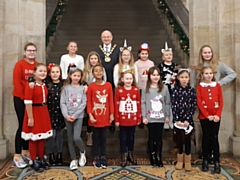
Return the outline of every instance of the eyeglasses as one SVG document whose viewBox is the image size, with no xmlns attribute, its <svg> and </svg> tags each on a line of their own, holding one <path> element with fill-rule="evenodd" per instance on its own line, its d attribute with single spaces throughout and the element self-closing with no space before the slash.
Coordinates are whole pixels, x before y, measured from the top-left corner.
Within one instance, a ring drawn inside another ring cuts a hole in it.
<svg viewBox="0 0 240 180">
<path fill-rule="evenodd" d="M 31 52 L 35 53 L 37 50 L 26 50 L 27 52 Z"/>
<path fill-rule="evenodd" d="M 112 36 L 102 36 L 103 39 L 108 39 L 112 38 Z"/>
<path fill-rule="evenodd" d="M 131 55 L 127 54 L 123 54 L 122 56 L 123 56 L 127 57 Z"/>
</svg>

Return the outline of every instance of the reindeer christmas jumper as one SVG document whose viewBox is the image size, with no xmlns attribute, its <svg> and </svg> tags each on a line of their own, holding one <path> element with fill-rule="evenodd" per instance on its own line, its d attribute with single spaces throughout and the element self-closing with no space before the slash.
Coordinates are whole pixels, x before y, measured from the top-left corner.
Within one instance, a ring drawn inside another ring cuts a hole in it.
<svg viewBox="0 0 240 180">
<path fill-rule="evenodd" d="M 114 113 L 114 107 L 112 85 L 108 82 L 103 82 L 103 84 L 97 84 L 94 82 L 88 86 L 87 97 L 87 114 L 92 113 L 93 116 L 96 121 L 95 123 L 91 123 L 90 119 L 89 122 L 88 120 L 90 126 L 97 127 L 103 127 L 110 126 L 110 114 L 113 113 Z"/>
<path fill-rule="evenodd" d="M 143 89 L 142 94 L 142 118 L 147 118 L 149 123 L 164 123 L 166 118 L 170 118 L 170 97 L 168 89 L 166 85 L 165 84 L 161 92 L 158 92 L 158 88 L 149 87 L 149 93 L 146 93 L 145 89 Z"/>
<path fill-rule="evenodd" d="M 121 86 L 116 89 L 115 96 L 115 122 L 119 122 L 120 126 L 136 126 L 138 122 L 139 124 L 141 121 L 141 98 L 139 89 L 137 87 L 133 86 L 132 87 L 130 90 L 126 90 L 125 88 Z"/>
</svg>

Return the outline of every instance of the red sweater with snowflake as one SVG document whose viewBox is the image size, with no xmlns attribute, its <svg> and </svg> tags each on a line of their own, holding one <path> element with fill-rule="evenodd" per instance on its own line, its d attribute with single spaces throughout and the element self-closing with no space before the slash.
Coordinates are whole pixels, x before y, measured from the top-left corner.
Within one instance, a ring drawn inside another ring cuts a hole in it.
<svg viewBox="0 0 240 180">
<path fill-rule="evenodd" d="M 87 114 L 92 113 L 93 117 L 98 121 L 94 123 L 92 123 L 89 119 L 89 125 L 92 126 L 97 127 L 101 127 L 110 126 L 110 114 L 113 113 L 114 113 L 114 107 L 112 85 L 108 82 L 103 83 L 105 84 L 100 85 L 93 82 L 88 86 L 87 97 Z"/>
<path fill-rule="evenodd" d="M 133 87 L 129 90 L 128 90 L 123 87 L 119 87 L 116 89 L 115 96 L 115 122 L 117 122 L 121 125 L 119 126 L 136 126 L 137 124 L 141 122 L 141 99 L 140 92 L 138 88 L 134 86 L 131 86 Z"/>
<path fill-rule="evenodd" d="M 198 84 L 197 91 L 197 105 L 199 109 L 199 113 L 198 117 L 201 121 L 201 119 L 205 119 L 209 116 L 212 115 L 216 115 L 220 117 L 221 118 L 222 111 L 223 105 L 223 99 L 222 90 L 220 84 L 215 82 L 213 82 L 209 84 L 203 83 Z"/>
</svg>

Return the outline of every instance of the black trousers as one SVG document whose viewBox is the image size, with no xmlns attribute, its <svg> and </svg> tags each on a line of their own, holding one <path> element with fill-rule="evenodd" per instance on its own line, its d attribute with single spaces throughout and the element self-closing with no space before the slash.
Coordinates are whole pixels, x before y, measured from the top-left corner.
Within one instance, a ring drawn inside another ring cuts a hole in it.
<svg viewBox="0 0 240 180">
<path fill-rule="evenodd" d="M 162 135 L 164 123 L 149 123 L 147 124 L 148 130 L 148 144 L 149 152 L 151 153 L 156 152 L 161 154 L 162 152 Z"/>
<path fill-rule="evenodd" d="M 135 130 L 136 126 L 119 126 L 120 131 L 119 133 L 120 145 L 120 149 L 121 153 L 125 153 L 129 151 L 133 151 L 134 149 L 135 132 Z"/>
<path fill-rule="evenodd" d="M 28 150 L 28 142 L 21 138 L 22 127 L 23 125 L 25 109 L 25 105 L 23 100 L 21 98 L 17 97 L 14 96 L 13 98 L 14 106 L 18 121 L 18 128 L 15 135 L 15 153 L 17 154 L 21 154 L 21 150 Z"/>
<path fill-rule="evenodd" d="M 188 155 L 191 153 L 191 135 L 189 134 L 185 135 L 185 130 L 176 128 L 173 130 L 177 133 L 175 134 L 176 136 L 176 140 L 177 146 L 179 149 L 179 154 L 182 154 L 183 152 L 183 147 L 185 144 L 185 154 Z"/>
<path fill-rule="evenodd" d="M 219 149 L 219 145 L 218 136 L 220 125 L 220 120 L 219 122 L 209 121 L 209 119 L 203 119 L 199 121 L 201 122 L 200 123 L 202 128 L 203 135 L 202 140 L 202 148 L 203 158 L 204 160 L 208 159 L 208 157 L 210 153 L 211 150 L 213 150 L 214 159 L 215 161 L 219 161 L 220 154 Z"/>
<path fill-rule="evenodd" d="M 92 155 L 95 156 L 105 156 L 106 154 L 106 127 L 92 127 L 93 134 L 92 136 L 93 140 L 92 151 Z"/>
</svg>

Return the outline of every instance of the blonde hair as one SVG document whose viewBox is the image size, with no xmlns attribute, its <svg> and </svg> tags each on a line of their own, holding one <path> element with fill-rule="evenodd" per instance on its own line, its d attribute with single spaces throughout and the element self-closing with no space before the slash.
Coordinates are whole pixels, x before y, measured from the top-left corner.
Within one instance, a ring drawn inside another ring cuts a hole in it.
<svg viewBox="0 0 240 180">
<path fill-rule="evenodd" d="M 210 66 L 205 66 L 203 67 L 202 68 L 199 73 L 198 76 L 198 83 L 202 82 L 203 81 L 203 77 L 202 76 L 205 70 L 210 69 L 211 69 L 213 73 L 213 68 Z M 216 81 L 214 74 L 212 80 L 212 81 Z"/>
<path fill-rule="evenodd" d="M 94 55 L 96 55 L 98 59 L 98 61 L 97 65 L 103 66 L 102 65 L 102 63 L 99 55 L 96 51 L 92 51 L 88 54 L 83 71 L 83 80 L 87 82 L 88 82 L 89 78 L 90 72 L 93 67 L 90 62 L 90 57 Z"/>
<path fill-rule="evenodd" d="M 126 50 L 130 52 L 130 57 L 129 64 L 130 68 L 133 68 L 134 66 L 134 58 L 132 52 L 126 48 L 125 47 L 121 53 L 120 51 L 119 60 L 119 64 L 118 62 L 119 67 L 118 72 L 120 76 L 123 70 L 123 66 L 122 53 Z"/>
</svg>

